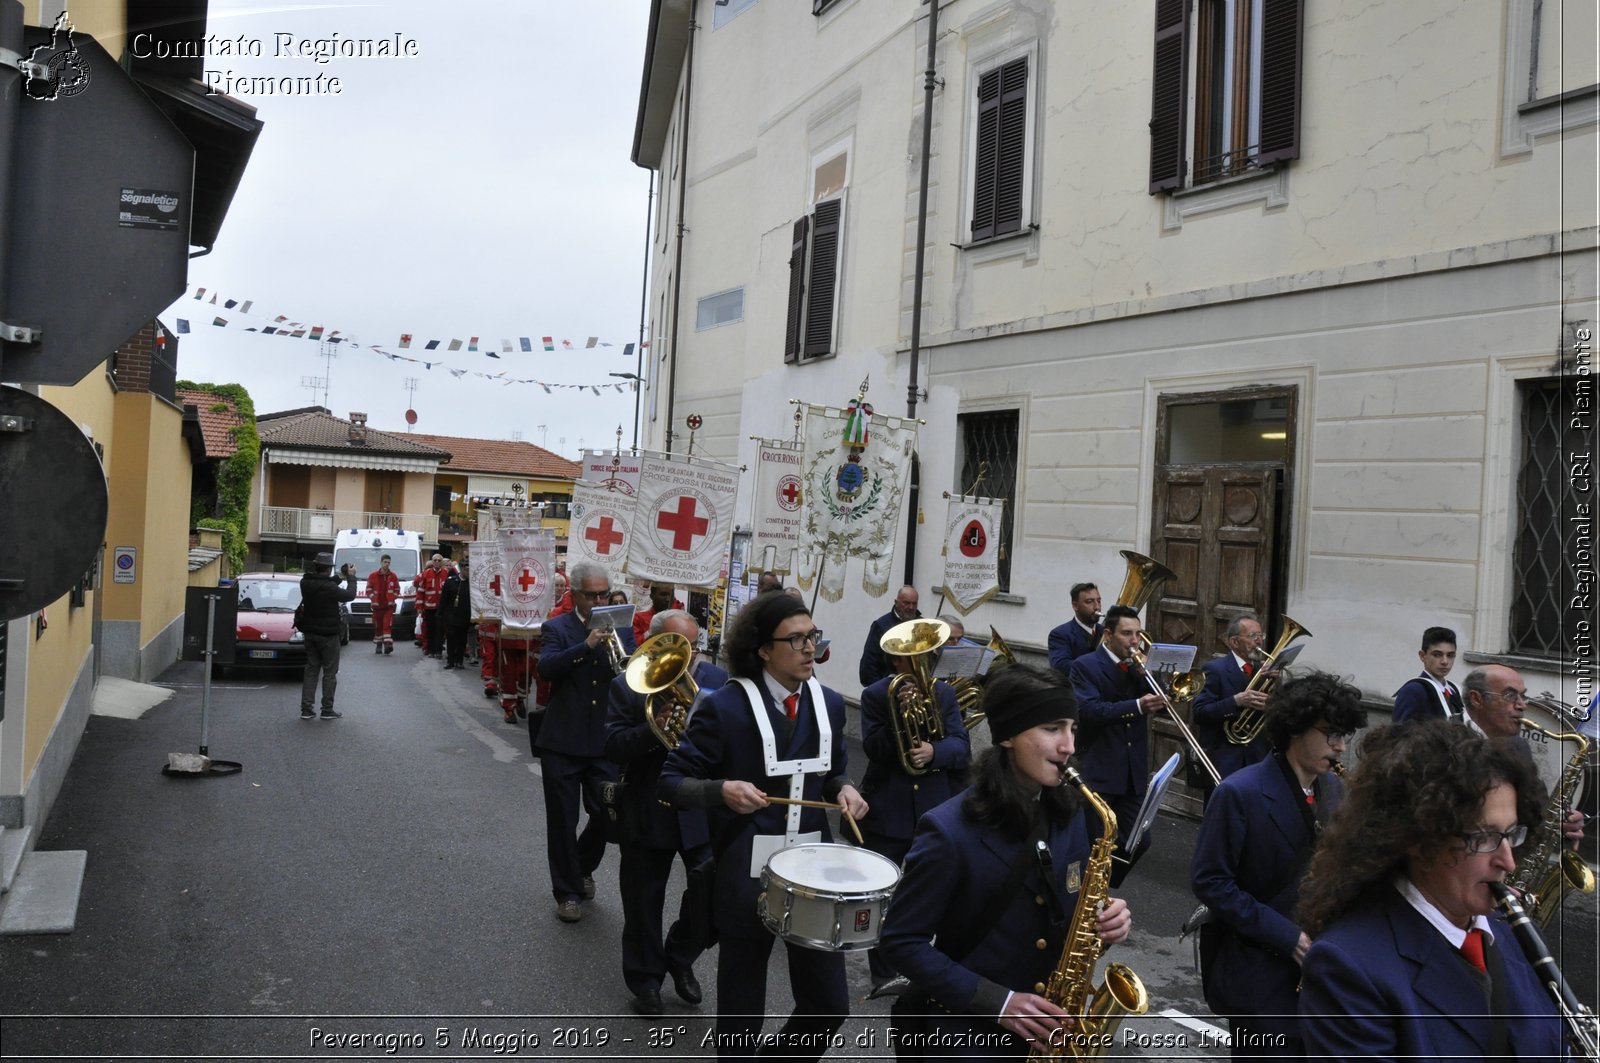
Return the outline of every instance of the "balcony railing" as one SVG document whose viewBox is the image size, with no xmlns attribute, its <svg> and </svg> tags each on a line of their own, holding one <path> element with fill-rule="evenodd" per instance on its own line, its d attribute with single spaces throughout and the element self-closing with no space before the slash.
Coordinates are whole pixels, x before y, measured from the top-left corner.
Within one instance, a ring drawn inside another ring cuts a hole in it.
<svg viewBox="0 0 1600 1063">
<path fill-rule="evenodd" d="M 439 520 L 435 514 L 404 514 L 355 510 L 334 510 L 263 506 L 260 515 L 260 537 L 264 540 L 314 541 L 332 543 L 337 531 L 352 528 L 380 528 L 419 532 L 424 543 L 437 543 Z"/>
</svg>

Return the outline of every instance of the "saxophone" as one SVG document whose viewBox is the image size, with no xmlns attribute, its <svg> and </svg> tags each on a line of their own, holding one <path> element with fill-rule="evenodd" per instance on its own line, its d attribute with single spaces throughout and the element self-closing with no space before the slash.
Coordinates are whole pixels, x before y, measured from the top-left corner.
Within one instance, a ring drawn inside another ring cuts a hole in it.
<svg viewBox="0 0 1600 1063">
<path fill-rule="evenodd" d="M 1590 744 L 1582 735 L 1575 732 L 1551 732 L 1524 718 L 1521 725 L 1553 741 L 1574 743 L 1576 747 L 1551 795 L 1542 819 L 1535 844 L 1523 851 L 1508 885 L 1522 893 L 1532 919 L 1542 927 L 1546 927 L 1560 908 L 1566 891 L 1570 888 L 1583 893 L 1594 893 L 1597 880 L 1577 852 L 1565 847 L 1562 823 L 1576 787 L 1583 777 Z"/>
<path fill-rule="evenodd" d="M 1117 827 L 1116 817 L 1107 804 L 1086 786 L 1078 772 L 1069 766 L 1063 768 L 1063 780 L 1072 783 L 1099 815 L 1103 823 L 1102 837 L 1094 843 L 1084 869 L 1078 897 L 1058 964 L 1046 983 L 1036 986 L 1036 991 L 1073 1016 L 1075 1026 L 1062 1032 L 1058 1043 L 1037 1044 L 1030 1050 L 1030 1058 L 1055 1059 L 1099 1059 L 1109 1054 L 1117 1027 L 1126 1015 L 1142 1015 L 1149 1009 L 1148 993 L 1135 971 L 1117 961 L 1107 965 L 1101 986 L 1092 986 L 1094 970 L 1104 946 L 1096 931 L 1097 918 L 1106 901 Z"/>
</svg>

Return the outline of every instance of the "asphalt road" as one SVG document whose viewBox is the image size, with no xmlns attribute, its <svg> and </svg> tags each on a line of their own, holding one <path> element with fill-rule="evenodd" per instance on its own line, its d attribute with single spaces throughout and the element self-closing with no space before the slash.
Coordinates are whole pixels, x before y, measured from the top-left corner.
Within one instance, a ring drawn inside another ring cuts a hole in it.
<svg viewBox="0 0 1600 1063">
<path fill-rule="evenodd" d="M 161 678 L 176 694 L 137 722 L 94 716 L 37 848 L 89 851 L 76 931 L 68 935 L 0 938 L 0 1034 L 6 1056 L 335 1058 L 521 1056 L 532 1058 L 710 1058 L 705 1039 L 715 1007 L 713 952 L 696 966 L 708 998 L 699 1009 L 681 1005 L 667 989 L 667 1015 L 648 1022 L 630 1013 L 620 971 L 621 910 L 614 849 L 596 874 L 600 892 L 577 925 L 557 922 L 545 862 L 542 800 L 524 729 L 504 724 L 498 706 L 482 697 L 475 670 L 445 671 L 404 642 L 391 657 L 376 657 L 359 641 L 346 648 L 338 700 L 343 720 L 302 722 L 294 676 L 233 676 L 214 685 L 208 723 L 211 756 L 244 763 L 239 775 L 173 779 L 160 774 L 169 752 L 195 752 L 200 734 L 201 672 L 197 664 L 177 664 Z M 1178 941 L 1178 926 L 1193 907 L 1186 880 L 1195 824 L 1163 819 L 1154 846 L 1121 892 L 1134 910 L 1135 936 L 1114 955 L 1139 973 L 1151 997 L 1150 1015 L 1126 1021 L 1119 1056 L 1223 1059 L 1226 1049 L 1203 1044 L 1206 1030 L 1221 1029 L 1201 999 L 1190 943 Z M 854 1012 L 831 1059 L 886 1059 L 886 1003 L 871 1001 L 865 957 L 847 956 Z M 769 1011 L 788 1012 L 785 966 L 775 958 L 769 970 Z M 1593 950 L 1587 950 L 1585 989 L 1593 993 Z M 851 752 L 853 775 L 863 767 L 858 746 Z M 1592 897 L 1586 933 L 1593 939 Z"/>
</svg>

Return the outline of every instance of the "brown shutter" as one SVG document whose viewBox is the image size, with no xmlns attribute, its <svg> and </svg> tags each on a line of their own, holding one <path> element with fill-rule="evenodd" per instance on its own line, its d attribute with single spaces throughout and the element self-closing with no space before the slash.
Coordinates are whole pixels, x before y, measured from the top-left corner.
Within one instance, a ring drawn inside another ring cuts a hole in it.
<svg viewBox="0 0 1600 1063">
<path fill-rule="evenodd" d="M 836 198 L 817 203 L 813 215 L 811 258 L 804 326 L 804 356 L 808 358 L 833 353 L 833 324 L 841 231 L 842 199 Z"/>
<path fill-rule="evenodd" d="M 789 363 L 799 360 L 801 346 L 800 339 L 804 301 L 807 243 L 810 221 L 810 217 L 804 215 L 794 223 L 791 252 L 786 331 L 784 347 L 784 362 Z"/>
<path fill-rule="evenodd" d="M 1260 148 L 1256 162 L 1262 167 L 1299 157 L 1301 64 L 1304 10 L 1303 0 L 1262 0 L 1262 30 Z"/>
<path fill-rule="evenodd" d="M 1028 60 L 1024 57 L 1012 61 L 1001 68 L 999 126 L 995 189 L 994 230 L 995 235 L 1019 231 L 1022 218 L 1026 136 Z"/>
<path fill-rule="evenodd" d="M 994 69 L 979 78 L 977 126 L 974 148 L 974 194 L 971 228 L 973 241 L 987 239 L 995 234 L 996 169 L 1000 125 L 1001 69 Z"/>
<path fill-rule="evenodd" d="M 1188 50 L 1187 33 L 1189 10 L 1188 0 L 1157 0 L 1156 7 L 1152 85 L 1151 142 L 1149 192 L 1153 194 L 1182 187 L 1185 165 L 1184 153 L 1186 105 L 1185 99 Z"/>
</svg>

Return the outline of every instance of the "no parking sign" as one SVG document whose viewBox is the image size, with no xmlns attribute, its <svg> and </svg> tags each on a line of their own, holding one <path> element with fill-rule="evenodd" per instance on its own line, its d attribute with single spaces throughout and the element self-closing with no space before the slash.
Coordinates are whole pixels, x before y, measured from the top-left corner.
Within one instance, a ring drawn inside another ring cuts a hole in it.
<svg viewBox="0 0 1600 1063">
<path fill-rule="evenodd" d="M 113 576 L 113 582 L 117 584 L 132 584 L 136 582 L 136 563 L 137 547 L 114 547 Z"/>
</svg>

